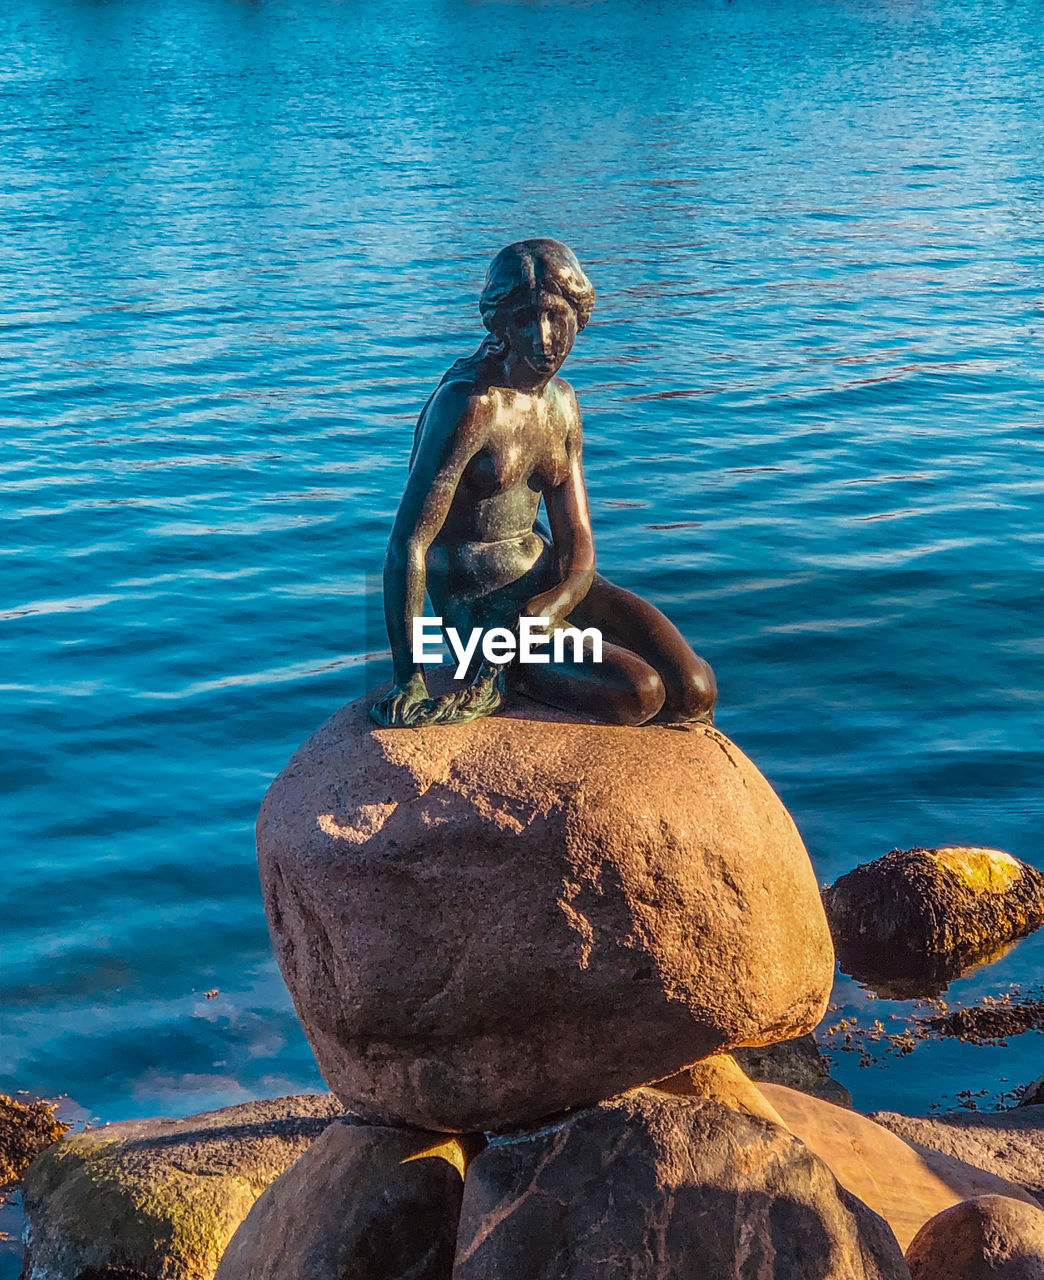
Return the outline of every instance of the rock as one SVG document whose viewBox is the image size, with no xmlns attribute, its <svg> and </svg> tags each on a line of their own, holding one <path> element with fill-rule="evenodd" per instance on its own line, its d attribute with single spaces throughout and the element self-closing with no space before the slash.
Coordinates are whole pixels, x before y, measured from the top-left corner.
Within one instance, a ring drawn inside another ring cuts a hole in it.
<svg viewBox="0 0 1044 1280">
<path fill-rule="evenodd" d="M 42 1150 L 59 1139 L 71 1126 L 54 1118 L 58 1103 L 38 1099 L 21 1101 L 0 1093 L 0 1187 L 15 1182 L 23 1176 L 33 1158 Z"/>
<path fill-rule="evenodd" d="M 899 977 L 922 977 L 933 989 L 980 958 L 996 953 L 1006 942 L 1029 933 L 1044 922 L 1044 873 L 1002 851 L 982 848 L 948 847 L 933 849 L 894 850 L 878 860 L 856 868 L 824 891 L 823 898 L 842 969 L 863 981 L 873 983 Z"/>
<path fill-rule="evenodd" d="M 960 1112 L 928 1117 L 909 1117 L 887 1112 L 873 1113 L 873 1119 L 921 1151 L 935 1150 L 957 1158 L 1022 1186 L 1044 1205 L 1044 1106 L 1027 1106 L 1011 1110 L 993 1113 Z"/>
<path fill-rule="evenodd" d="M 787 1087 L 751 1081 L 728 1054 L 715 1055 L 652 1088 L 681 1096 L 704 1097 L 750 1115 L 760 1116 L 788 1129 L 824 1161 L 841 1184 L 887 1221 L 904 1248 L 924 1223 L 941 1210 L 972 1196 L 990 1193 L 1033 1199 L 1019 1185 L 947 1155 L 927 1149 L 922 1153 L 867 1117 Z"/>
<path fill-rule="evenodd" d="M 989 1195 L 965 1201 L 941 1213 L 924 1225 L 907 1252 L 912 1280 L 1044 1280 L 1044 1210 L 999 1195 Z"/>
<path fill-rule="evenodd" d="M 640 1089 L 526 1135 L 497 1137 L 471 1164 L 466 1178 L 453 1280 L 736 1280 L 861 1280 L 909 1277 L 898 1244 L 884 1222 L 838 1185 L 822 1161 L 780 1126 L 709 1101 Z"/>
<path fill-rule="evenodd" d="M 218 1267 L 215 1280 L 340 1280 L 361 1276 L 369 1280 L 450 1280 L 467 1152 L 459 1142 L 415 1131 L 339 1123 L 331 1124 L 313 1146 L 265 1191 L 233 1237 Z"/>
<path fill-rule="evenodd" d="M 712 1055 L 674 1076 L 650 1086 L 655 1091 L 683 1097 L 710 1099 L 736 1111 L 766 1119 L 785 1128 L 787 1124 L 762 1092 L 740 1067 L 733 1056 L 723 1053 Z"/>
<path fill-rule="evenodd" d="M 828 1064 L 812 1033 L 803 1036 L 760 1047 L 734 1049 L 733 1055 L 741 1068 L 753 1080 L 785 1085 L 841 1106 L 851 1106 L 852 1096 L 848 1089 L 830 1076 Z"/>
<path fill-rule="evenodd" d="M 832 980 L 832 950 L 812 868 L 790 816 L 750 760 L 714 728 L 636 728 L 498 716 L 463 725 L 381 730 L 368 721 L 369 697 L 344 707 L 300 749 L 266 795 L 258 821 L 258 852 L 265 902 L 277 957 L 325 1079 L 349 1109 L 370 1122 L 463 1132 L 519 1126 L 669 1074 L 721 1048 L 774 1041 L 810 1031 L 824 1012 Z"/>
<path fill-rule="evenodd" d="M 1034 1106 L 1044 1106 L 1044 1074 L 1029 1084 L 1022 1092 L 1017 1105 L 1021 1107 Z"/>
<path fill-rule="evenodd" d="M 825 1162 L 840 1183 L 887 1221 L 904 1249 L 924 1223 L 944 1209 L 970 1197 L 991 1193 L 1033 1201 L 1031 1196 L 1016 1182 L 949 1154 L 927 1148 L 913 1146 L 867 1117 L 783 1086 L 762 1083 L 759 1088 L 790 1130 Z"/>
<path fill-rule="evenodd" d="M 964 1043 L 983 1044 L 1005 1044 L 1008 1038 L 1032 1030 L 1044 1031 L 1044 997 L 1016 997 L 1009 991 L 1003 999 L 985 996 L 979 1005 L 960 1008 L 919 1021 L 922 1025 L 940 1036 L 961 1039 Z"/>
<path fill-rule="evenodd" d="M 240 1105 L 186 1118 L 122 1122 L 71 1134 L 36 1157 L 25 1178 L 26 1253 L 25 1280 L 211 1280 L 225 1247 L 263 1189 L 301 1155 L 343 1109 L 328 1095 L 308 1095 Z"/>
</svg>

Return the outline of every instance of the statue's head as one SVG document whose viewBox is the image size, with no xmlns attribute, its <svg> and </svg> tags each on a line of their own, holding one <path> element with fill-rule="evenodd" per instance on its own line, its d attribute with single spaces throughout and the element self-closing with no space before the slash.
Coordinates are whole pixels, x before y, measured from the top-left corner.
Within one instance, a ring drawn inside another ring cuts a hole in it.
<svg viewBox="0 0 1044 1280">
<path fill-rule="evenodd" d="M 542 238 L 514 242 L 501 251 L 490 266 L 479 304 L 483 322 L 499 344 L 512 349 L 540 375 L 554 374 L 564 361 L 578 332 L 585 327 L 593 310 L 595 291 L 574 254 L 567 246 L 553 239 Z"/>
</svg>

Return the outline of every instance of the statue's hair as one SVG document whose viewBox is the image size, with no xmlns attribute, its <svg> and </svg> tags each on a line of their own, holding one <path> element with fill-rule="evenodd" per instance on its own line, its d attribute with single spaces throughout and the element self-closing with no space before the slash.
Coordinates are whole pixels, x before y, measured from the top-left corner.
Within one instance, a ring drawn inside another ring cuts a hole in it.
<svg viewBox="0 0 1044 1280">
<path fill-rule="evenodd" d="M 571 249 L 559 241 L 547 237 L 514 242 L 499 252 L 488 270 L 479 306 L 484 326 L 496 335 L 498 316 L 521 297 L 530 297 L 539 290 L 555 293 L 571 305 L 576 316 L 578 332 L 585 327 L 593 310 L 595 298 L 594 288 Z"/>
</svg>

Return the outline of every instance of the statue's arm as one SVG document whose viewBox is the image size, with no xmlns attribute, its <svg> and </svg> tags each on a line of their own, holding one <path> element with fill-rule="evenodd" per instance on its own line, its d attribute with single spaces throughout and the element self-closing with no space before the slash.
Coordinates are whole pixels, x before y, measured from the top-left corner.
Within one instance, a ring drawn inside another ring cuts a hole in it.
<svg viewBox="0 0 1044 1280">
<path fill-rule="evenodd" d="M 450 384 L 442 387 L 426 410 L 424 424 L 416 446 L 409 476 L 395 519 L 386 554 L 383 583 L 386 625 L 392 651 L 395 685 L 404 687 L 422 676 L 422 667 L 412 659 L 412 620 L 423 614 L 426 579 L 425 561 L 429 547 L 442 528 L 451 507 L 463 470 L 479 448 L 483 437 L 482 403 L 463 389 Z"/>
<path fill-rule="evenodd" d="M 593 579 L 595 567 L 595 550 L 582 464 L 582 431 L 579 411 L 572 388 L 568 388 L 570 421 L 566 439 L 568 467 L 565 478 L 561 483 L 544 491 L 544 499 L 560 581 L 556 586 L 529 601 L 525 611 L 531 616 L 549 616 L 553 626 L 564 621 L 586 596 Z"/>
</svg>

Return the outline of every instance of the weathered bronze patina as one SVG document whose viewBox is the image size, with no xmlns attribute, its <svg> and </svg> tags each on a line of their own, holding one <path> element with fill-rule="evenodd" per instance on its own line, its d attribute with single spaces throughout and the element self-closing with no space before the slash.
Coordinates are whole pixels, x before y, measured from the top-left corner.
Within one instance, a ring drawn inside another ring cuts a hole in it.
<svg viewBox="0 0 1044 1280">
<path fill-rule="evenodd" d="M 506 684 L 546 704 L 611 723 L 710 721 L 716 697 L 714 673 L 658 608 L 595 573 L 595 554 L 582 467 L 580 414 L 573 388 L 557 374 L 593 310 L 595 291 L 572 251 L 558 240 L 534 239 L 510 244 L 493 259 L 479 303 L 488 334 L 475 353 L 453 364 L 418 417 L 408 479 L 389 540 L 384 573 L 385 614 L 394 662 L 394 687 L 372 708 L 372 718 L 385 727 L 458 722 L 493 713 L 503 702 Z M 469 635 L 473 628 L 516 627 L 520 616 L 550 617 L 552 626 L 599 627 L 604 640 L 602 663 L 579 660 L 498 667 L 479 662 L 469 684 L 440 698 L 430 698 L 422 667 L 412 660 L 412 620 L 424 614 L 425 591 L 445 624 Z M 548 529 L 536 523 L 543 499 Z"/>
</svg>

